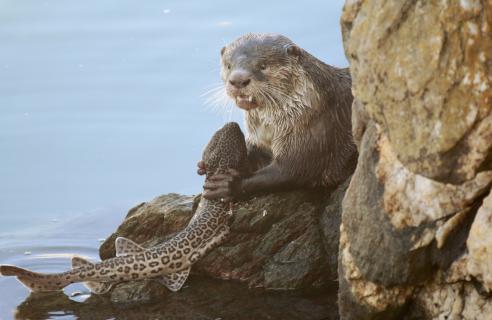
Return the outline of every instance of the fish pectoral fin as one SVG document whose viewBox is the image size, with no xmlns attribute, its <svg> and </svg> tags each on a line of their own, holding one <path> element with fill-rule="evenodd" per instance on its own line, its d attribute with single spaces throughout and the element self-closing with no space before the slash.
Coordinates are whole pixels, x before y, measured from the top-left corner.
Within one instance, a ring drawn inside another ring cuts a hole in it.
<svg viewBox="0 0 492 320">
<path fill-rule="evenodd" d="M 131 240 L 128 239 L 123 237 L 118 237 L 115 241 L 116 255 L 117 257 L 126 255 L 131 254 L 139 253 L 145 251 L 145 248 L 139 245 Z"/>
<path fill-rule="evenodd" d="M 191 267 L 172 274 L 162 276 L 162 277 L 155 279 L 165 286 L 170 290 L 174 292 L 176 292 L 180 290 L 186 281 L 189 275 L 191 268 Z"/>
<path fill-rule="evenodd" d="M 86 281 L 84 284 L 92 293 L 99 294 L 104 294 L 108 292 L 109 292 L 113 285 L 113 283 L 105 282 Z"/>
<path fill-rule="evenodd" d="M 73 269 L 81 267 L 89 266 L 94 265 L 93 263 L 86 259 L 79 256 L 76 256 L 72 257 L 72 267 Z"/>
</svg>

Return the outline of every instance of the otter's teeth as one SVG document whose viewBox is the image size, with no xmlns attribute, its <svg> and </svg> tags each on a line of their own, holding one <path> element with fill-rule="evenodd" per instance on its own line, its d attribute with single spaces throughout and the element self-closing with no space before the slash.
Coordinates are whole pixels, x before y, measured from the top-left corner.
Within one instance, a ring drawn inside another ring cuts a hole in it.
<svg viewBox="0 0 492 320">
<path fill-rule="evenodd" d="M 249 102 L 251 103 L 253 99 L 253 97 L 251 96 L 249 96 L 248 99 Z"/>
</svg>

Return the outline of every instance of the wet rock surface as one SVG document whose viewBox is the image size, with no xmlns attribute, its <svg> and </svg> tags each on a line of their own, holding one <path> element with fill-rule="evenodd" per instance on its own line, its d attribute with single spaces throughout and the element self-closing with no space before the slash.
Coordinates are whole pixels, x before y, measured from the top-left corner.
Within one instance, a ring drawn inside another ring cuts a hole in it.
<svg viewBox="0 0 492 320">
<path fill-rule="evenodd" d="M 492 41 L 490 34 L 492 23 L 492 4 L 486 1 L 405 1 L 393 2 L 377 1 L 346 1 L 341 21 L 346 54 L 350 62 L 355 100 L 353 106 L 353 125 L 354 137 L 359 149 L 358 165 L 344 199 L 341 230 L 339 265 L 340 288 L 339 297 L 341 319 L 487 319 L 492 307 L 490 264 L 492 233 L 490 229 L 492 170 Z"/>
<path fill-rule="evenodd" d="M 192 273 L 227 280 L 237 280 L 245 283 L 250 287 L 281 290 L 336 287 L 338 240 L 342 198 L 349 182 L 345 182 L 335 191 L 319 190 L 295 191 L 272 194 L 258 197 L 236 204 L 231 223 L 231 233 L 225 243 L 213 250 L 193 266 Z M 100 255 L 103 260 L 115 255 L 114 240 L 119 236 L 126 237 L 146 247 L 160 243 L 185 227 L 193 215 L 198 198 L 171 194 L 162 196 L 131 209 L 126 218 L 114 234 L 109 237 L 100 249 Z"/>
</svg>

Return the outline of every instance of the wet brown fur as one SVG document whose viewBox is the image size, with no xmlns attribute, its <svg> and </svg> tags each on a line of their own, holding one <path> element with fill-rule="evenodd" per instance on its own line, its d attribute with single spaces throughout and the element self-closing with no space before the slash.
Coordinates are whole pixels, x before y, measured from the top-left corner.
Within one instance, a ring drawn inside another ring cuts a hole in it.
<svg viewBox="0 0 492 320">
<path fill-rule="evenodd" d="M 226 86 L 232 72 L 239 69 L 248 71 L 252 76 L 251 83 L 240 93 L 253 96 L 259 107 L 246 112 L 246 122 L 249 133 L 247 141 L 250 154 L 250 161 L 257 164 L 257 169 L 272 161 L 277 163 L 282 170 L 297 184 L 304 186 L 331 186 L 338 185 L 352 174 L 356 166 L 357 150 L 352 138 L 351 123 L 351 109 L 352 101 L 350 72 L 348 68 L 337 68 L 326 64 L 299 47 L 286 37 L 273 34 L 247 34 L 234 41 L 222 50 L 222 64 L 221 75 Z"/>
</svg>

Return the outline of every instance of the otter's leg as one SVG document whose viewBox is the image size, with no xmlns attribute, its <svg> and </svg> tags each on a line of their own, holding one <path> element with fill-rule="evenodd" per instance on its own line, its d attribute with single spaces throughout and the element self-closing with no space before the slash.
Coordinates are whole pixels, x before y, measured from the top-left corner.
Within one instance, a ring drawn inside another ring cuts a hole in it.
<svg viewBox="0 0 492 320">
<path fill-rule="evenodd" d="M 253 194 L 267 192 L 296 188 L 302 185 L 285 170 L 284 171 L 275 160 L 267 166 L 257 171 L 249 177 L 242 179 L 237 172 L 231 170 L 225 174 L 219 174 L 211 177 L 205 182 L 203 195 L 206 199 L 213 200 L 223 199 L 223 201 L 241 200 Z"/>
<path fill-rule="evenodd" d="M 286 170 L 276 161 L 272 161 L 269 165 L 256 171 L 253 175 L 241 181 L 241 195 L 248 196 L 257 193 L 277 191 L 296 188 L 303 185 L 299 182 Z"/>
<path fill-rule="evenodd" d="M 253 173 L 258 170 L 265 167 L 272 162 L 272 157 L 273 159 L 272 153 L 257 146 L 250 143 L 247 143 L 248 158 L 249 172 Z"/>
</svg>

